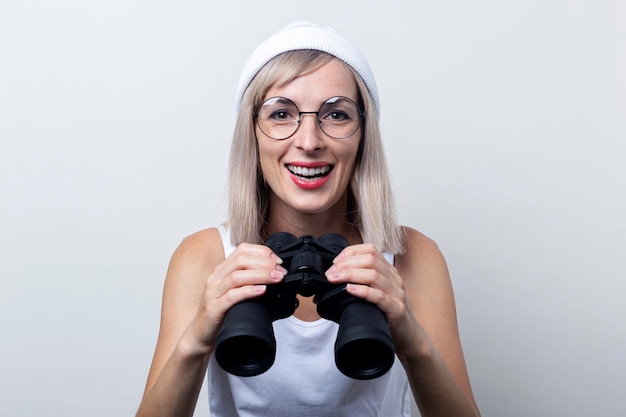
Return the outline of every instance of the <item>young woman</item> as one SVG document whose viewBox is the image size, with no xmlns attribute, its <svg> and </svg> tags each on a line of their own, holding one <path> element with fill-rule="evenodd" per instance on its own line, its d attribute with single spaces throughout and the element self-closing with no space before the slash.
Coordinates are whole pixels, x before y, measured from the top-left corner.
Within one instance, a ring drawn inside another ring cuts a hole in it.
<svg viewBox="0 0 626 417">
<path fill-rule="evenodd" d="M 186 237 L 174 254 L 165 280 L 160 333 L 138 416 L 192 416 L 204 376 L 208 374 L 210 408 L 212 417 L 235 416 L 409 416 L 411 392 L 423 416 L 478 416 L 459 338 L 453 293 L 445 261 L 434 242 L 417 231 L 397 225 L 378 124 L 379 104 L 375 81 L 365 58 L 356 48 L 330 28 L 300 22 L 282 30 L 256 48 L 243 70 L 237 97 L 238 117 L 231 151 L 228 223 Z M 376 305 L 387 319 L 396 359 L 390 370 L 376 379 L 360 380 L 345 376 L 335 367 L 333 347 L 339 325 L 319 317 L 313 297 L 299 296 L 299 305 L 292 316 L 273 322 L 276 339 L 276 359 L 269 371 L 257 376 L 236 376 L 225 372 L 215 360 L 216 340 L 227 312 L 237 303 L 263 296 L 270 284 L 280 283 L 287 272 L 281 259 L 262 242 L 276 231 L 317 237 L 331 233 L 343 235 L 349 242 L 325 274 L 331 284 L 347 284 L 347 293 Z"/>
</svg>

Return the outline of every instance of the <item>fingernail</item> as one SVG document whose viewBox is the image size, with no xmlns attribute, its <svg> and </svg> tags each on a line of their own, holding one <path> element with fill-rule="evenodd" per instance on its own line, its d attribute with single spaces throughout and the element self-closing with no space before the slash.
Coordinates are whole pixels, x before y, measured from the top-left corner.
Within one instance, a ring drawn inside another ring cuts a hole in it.
<svg viewBox="0 0 626 417">
<path fill-rule="evenodd" d="M 280 265 L 277 265 L 276 268 L 276 270 L 282 273 L 283 275 L 288 273 L 287 269 L 286 269 Z"/>
<path fill-rule="evenodd" d="M 333 265 L 326 273 L 327 278 L 331 280 L 333 280 L 339 278 L 340 274 L 336 267 Z"/>
<path fill-rule="evenodd" d="M 282 264 L 283 262 L 283 260 L 277 255 L 273 252 L 270 254 L 270 258 L 274 260 L 279 264 Z"/>
<path fill-rule="evenodd" d="M 271 271 L 270 274 L 270 278 L 275 281 L 279 281 L 283 279 L 285 274 L 280 271 Z"/>
</svg>

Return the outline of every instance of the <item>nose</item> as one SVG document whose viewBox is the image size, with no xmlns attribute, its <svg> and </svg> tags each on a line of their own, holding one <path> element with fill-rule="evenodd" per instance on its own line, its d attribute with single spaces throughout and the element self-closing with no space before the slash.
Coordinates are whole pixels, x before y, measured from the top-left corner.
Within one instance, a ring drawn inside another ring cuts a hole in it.
<svg viewBox="0 0 626 417">
<path fill-rule="evenodd" d="M 323 137 L 325 136 L 319 125 L 317 112 L 301 112 L 298 130 L 295 135 L 295 145 L 299 148 L 306 152 L 313 152 L 323 148 Z"/>
</svg>

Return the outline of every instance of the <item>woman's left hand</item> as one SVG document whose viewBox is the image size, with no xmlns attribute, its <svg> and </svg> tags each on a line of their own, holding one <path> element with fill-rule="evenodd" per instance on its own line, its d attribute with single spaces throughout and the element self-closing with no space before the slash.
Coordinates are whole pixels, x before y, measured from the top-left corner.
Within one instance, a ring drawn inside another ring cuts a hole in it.
<svg viewBox="0 0 626 417">
<path fill-rule="evenodd" d="M 396 352 L 401 357 L 410 356 L 418 344 L 416 339 L 418 334 L 423 333 L 412 313 L 403 281 L 396 268 L 388 262 L 380 252 L 371 244 L 360 244 L 346 247 L 336 258 L 333 265 L 326 273 L 327 279 L 334 284 L 347 283 L 347 291 L 354 296 L 364 299 L 376 305 L 385 314 L 388 321 Z"/>
<path fill-rule="evenodd" d="M 329 282 L 337 284 L 346 283 L 347 292 L 375 304 L 386 316 L 396 353 L 403 363 L 416 400 L 423 415 L 479 415 L 473 396 L 460 342 L 457 325 L 454 298 L 446 263 L 435 242 L 416 231 L 408 229 L 404 254 L 396 256 L 392 266 L 372 244 L 361 244 L 346 247 L 335 260 L 333 265 L 326 273 Z"/>
</svg>

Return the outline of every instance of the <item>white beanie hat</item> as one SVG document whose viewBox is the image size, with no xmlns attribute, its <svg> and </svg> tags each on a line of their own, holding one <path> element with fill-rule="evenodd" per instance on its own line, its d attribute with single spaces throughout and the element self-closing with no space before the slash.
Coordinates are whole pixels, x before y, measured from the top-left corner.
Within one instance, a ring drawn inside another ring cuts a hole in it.
<svg viewBox="0 0 626 417">
<path fill-rule="evenodd" d="M 295 22 L 283 28 L 258 46 L 249 57 L 243 69 L 237 90 L 236 101 L 236 112 L 239 113 L 241 102 L 247 88 L 260 69 L 272 59 L 283 52 L 307 49 L 322 51 L 334 56 L 349 65 L 363 80 L 372 98 L 376 112 L 378 118 L 380 114 L 380 107 L 375 79 L 367 61 L 362 53 L 351 43 L 331 28 L 321 26 L 307 22 Z"/>
</svg>

